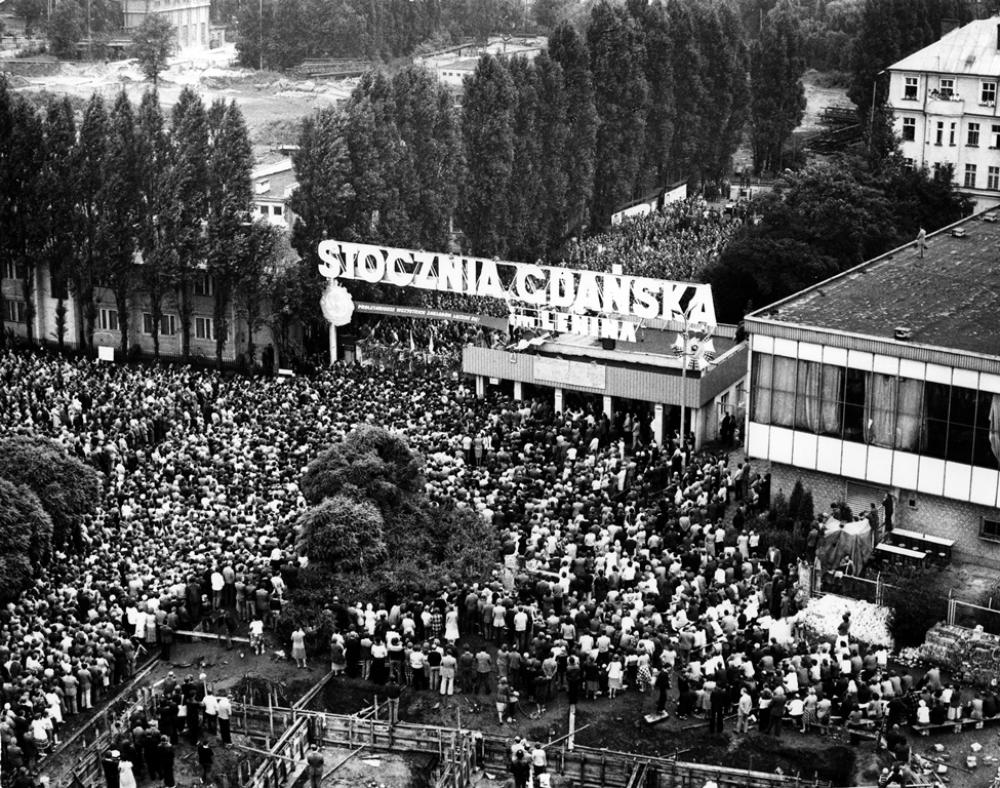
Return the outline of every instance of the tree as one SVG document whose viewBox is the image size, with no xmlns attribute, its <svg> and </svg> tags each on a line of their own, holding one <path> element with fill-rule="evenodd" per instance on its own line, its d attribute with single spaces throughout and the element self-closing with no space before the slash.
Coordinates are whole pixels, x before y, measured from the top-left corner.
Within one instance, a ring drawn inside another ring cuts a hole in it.
<svg viewBox="0 0 1000 788">
<path fill-rule="evenodd" d="M 364 573 L 376 570 L 385 560 L 388 553 L 384 532 L 382 515 L 377 507 L 368 501 L 358 501 L 343 495 L 335 495 L 327 498 L 303 512 L 296 521 L 296 530 L 298 545 L 309 557 L 341 573 Z"/>
<path fill-rule="evenodd" d="M 387 597 L 436 589 L 442 580 L 464 582 L 485 578 L 498 556 L 495 533 L 474 510 L 451 502 L 428 501 L 425 494 L 421 460 L 399 436 L 377 427 L 363 426 L 349 433 L 344 440 L 330 447 L 307 467 L 299 486 L 311 507 L 297 521 L 300 543 L 317 566 L 315 574 L 300 578 L 309 583 L 325 583 L 344 593 L 361 588 Z"/>
<path fill-rule="evenodd" d="M 97 471 L 66 453 L 64 449 L 52 440 L 36 437 L 16 436 L 0 439 L 0 478 L 14 485 L 22 485 L 32 491 L 51 520 L 53 544 L 57 547 L 81 553 L 84 546 L 82 522 L 84 517 L 94 512 L 101 493 L 100 477 Z M 44 533 L 40 532 L 39 549 L 44 546 Z"/>
<path fill-rule="evenodd" d="M 510 188 L 514 159 L 514 143 L 513 122 L 517 99 L 513 80 L 504 63 L 491 55 L 482 55 L 472 76 L 465 79 L 462 125 L 467 171 L 459 213 L 461 225 L 473 253 L 482 256 L 505 256 L 508 251 L 511 223 L 508 193 Z"/>
<path fill-rule="evenodd" d="M 34 32 L 36 23 L 38 23 L 46 13 L 47 7 L 45 0 L 15 0 L 13 7 L 16 15 L 24 19 L 25 23 L 25 34 L 30 35 Z"/>
<path fill-rule="evenodd" d="M 45 239 L 41 257 L 48 267 L 53 285 L 53 296 L 57 299 L 56 316 L 56 338 L 60 349 L 64 345 L 67 327 L 66 323 L 67 271 L 74 256 L 77 222 L 74 192 L 73 150 L 76 142 L 76 129 L 73 111 L 68 97 L 58 101 L 53 101 L 47 107 L 43 127 L 45 159 L 42 178 L 44 191 L 47 198 L 42 220 L 45 228 Z"/>
<path fill-rule="evenodd" d="M 752 145 L 755 172 L 773 172 L 781 169 L 781 155 L 784 144 L 801 121 L 806 107 L 805 93 L 801 78 L 806 66 L 802 53 L 803 43 L 797 19 L 788 6 L 779 6 L 768 14 L 763 31 L 751 49 L 751 85 L 753 98 L 751 103 Z"/>
<path fill-rule="evenodd" d="M 594 196 L 591 212 L 592 224 L 599 227 L 607 224 L 613 211 L 621 204 L 634 196 L 642 157 L 649 97 L 644 68 L 646 52 L 639 26 L 623 7 L 611 5 L 607 0 L 602 0 L 592 10 L 587 35 L 595 92 L 595 105 L 600 121 L 597 136 L 595 158 Z"/>
<path fill-rule="evenodd" d="M 148 297 L 151 316 L 151 332 L 155 359 L 160 356 L 160 332 L 164 298 L 169 286 L 167 275 L 167 262 L 172 250 L 168 247 L 166 214 L 169 203 L 169 175 L 171 164 L 171 153 L 164 127 L 164 119 L 155 90 L 146 90 L 140 103 L 136 121 L 137 178 L 138 182 L 137 220 L 138 246 L 144 262 L 140 272 L 143 288 Z"/>
<path fill-rule="evenodd" d="M 203 224 L 208 211 L 209 173 L 208 167 L 209 155 L 208 120 L 203 101 L 191 88 L 185 87 L 173 109 L 169 139 L 171 164 L 167 181 L 169 200 L 165 207 L 164 236 L 169 253 L 166 258 L 166 275 L 175 293 L 181 330 L 181 355 L 186 358 L 190 355 L 190 346 L 193 311 L 192 291 L 195 277 L 200 276 L 205 253 L 205 240 Z"/>
<path fill-rule="evenodd" d="M 77 248 L 73 267 L 70 273 L 70 282 L 76 298 L 79 345 L 93 351 L 93 337 L 97 311 L 94 297 L 99 278 L 100 265 L 108 238 L 104 237 L 101 230 L 104 219 L 106 191 L 104 187 L 105 165 L 109 135 L 109 121 L 102 97 L 95 92 L 85 110 L 74 155 L 75 191 L 80 232 L 77 237 Z"/>
<path fill-rule="evenodd" d="M 214 320 L 217 363 L 221 366 L 224 346 L 230 330 L 228 314 L 234 290 L 242 278 L 241 269 L 245 259 L 250 216 L 252 151 L 244 118 L 235 101 L 226 106 L 222 101 L 212 106 L 214 113 L 222 114 L 212 138 L 211 148 L 207 232 L 207 267 L 215 285 Z"/>
<path fill-rule="evenodd" d="M 594 101 L 594 88 L 590 65 L 590 57 L 586 42 L 570 24 L 561 22 L 549 38 L 548 55 L 562 68 L 565 85 L 567 113 L 566 120 L 569 131 L 564 157 L 564 163 L 568 186 L 564 217 L 556 218 L 563 224 L 560 235 L 562 239 L 583 231 L 589 223 L 590 207 L 594 186 L 595 151 L 597 130 L 599 121 Z"/>
<path fill-rule="evenodd" d="M 667 185 L 672 178 L 670 153 L 675 129 L 675 111 L 673 57 L 670 23 L 665 6 L 657 3 L 634 0 L 628 4 L 629 11 L 643 28 L 646 44 L 644 69 L 650 93 L 649 110 L 646 121 L 646 132 L 643 150 L 643 158 L 637 188 L 642 194 Z"/>
<path fill-rule="evenodd" d="M 135 275 L 135 258 L 140 192 L 138 149 L 135 118 L 132 106 L 123 90 L 117 97 L 109 118 L 105 177 L 101 199 L 104 209 L 100 217 L 98 231 L 103 240 L 103 253 L 98 261 L 97 279 L 113 293 L 117 309 L 121 352 L 127 354 L 131 319 L 130 298 L 132 294 Z"/>
<path fill-rule="evenodd" d="M 265 313 L 266 306 L 280 310 L 282 305 L 277 302 L 279 267 L 283 258 L 294 254 L 289 245 L 287 235 L 278 228 L 263 221 L 253 223 L 248 232 L 241 234 L 241 259 L 235 284 L 236 302 L 236 313 L 244 319 L 247 325 L 246 359 L 251 368 L 256 362 L 255 334 L 275 313 Z"/>
<path fill-rule="evenodd" d="M 3 229 L 0 245 L 0 261 L 12 264 L 20 281 L 25 306 L 24 317 L 28 342 L 33 342 L 36 307 L 35 284 L 38 260 L 45 243 L 44 224 L 37 219 L 43 214 L 46 201 L 43 182 L 44 149 L 40 142 L 42 138 L 42 122 L 32 105 L 21 97 L 10 97 L 3 146 L 5 150 L 0 159 L 4 166 L 0 179 L 0 188 L 3 192 L 0 202 L 0 225 Z"/>
<path fill-rule="evenodd" d="M 147 79 L 152 81 L 154 88 L 157 87 L 159 74 L 167 68 L 167 60 L 173 52 L 176 41 L 176 30 L 167 17 L 157 13 L 147 15 L 139 26 L 133 31 L 132 40 L 131 56 L 138 60 L 140 68 Z"/>
<path fill-rule="evenodd" d="M 51 549 L 53 523 L 37 496 L 27 486 L 15 484 L 0 476 L 0 540 L 5 547 L 0 553 L 0 601 L 14 601 L 26 587 L 38 568 L 48 560 Z"/>
<path fill-rule="evenodd" d="M 697 179 L 701 163 L 699 157 L 699 146 L 706 135 L 719 133 L 717 129 L 706 128 L 703 110 L 714 98 L 709 95 L 705 77 L 707 70 L 705 60 L 715 54 L 701 52 L 698 19 L 691 5 L 683 0 L 668 0 L 667 7 L 671 44 L 674 84 L 681 87 L 675 89 L 674 124 L 679 133 L 673 133 L 669 157 L 670 163 L 671 179 L 678 178 L 690 181 Z"/>
<path fill-rule="evenodd" d="M 395 104 L 392 84 L 387 75 L 379 71 L 372 71 L 364 75 L 348 101 L 344 129 L 345 139 L 351 162 L 350 178 L 354 193 L 349 209 L 349 234 L 359 240 L 407 247 L 412 241 L 412 227 L 403 198 L 404 186 L 408 160 L 403 152 L 404 145 L 395 121 Z"/>
<path fill-rule="evenodd" d="M 539 117 L 541 113 L 540 82 L 536 68 L 523 57 L 515 57 L 509 61 L 508 66 L 516 95 L 516 105 L 512 114 L 513 150 L 510 185 L 508 192 L 510 224 L 510 231 L 507 241 L 510 255 L 517 259 L 534 260 L 544 253 L 546 244 L 540 227 L 544 216 L 541 206 L 542 143 L 539 126 Z"/>
<path fill-rule="evenodd" d="M 86 15 L 76 0 L 60 0 L 49 17 L 47 28 L 47 34 L 51 53 L 58 57 L 69 57 L 75 54 L 75 44 L 83 38 L 86 31 Z"/>
<path fill-rule="evenodd" d="M 420 248 L 440 250 L 447 248 L 450 240 L 450 221 L 456 209 L 463 172 L 461 130 L 450 92 L 429 70 L 410 66 L 396 73 L 392 81 L 396 127 L 403 145 L 400 170 L 402 174 L 401 193 L 407 215 L 410 219 L 415 243 Z"/>
<path fill-rule="evenodd" d="M 318 244 L 325 238 L 342 238 L 347 231 L 349 206 L 355 195 L 351 179 L 351 165 L 344 133 L 344 122 L 340 112 L 326 107 L 303 121 L 296 151 L 291 156 L 299 185 L 289 201 L 289 209 L 296 217 L 292 232 L 292 244 L 302 259 L 302 275 L 311 285 L 312 293 L 320 292 L 322 283 L 318 268 Z M 310 310 L 300 315 L 303 320 L 315 323 L 321 319 L 317 298 L 312 298 L 299 302 Z"/>
<path fill-rule="evenodd" d="M 553 255 L 566 239 L 569 224 L 567 205 L 576 191 L 570 189 L 569 171 L 573 163 L 568 160 L 571 133 L 569 100 L 563 67 L 543 51 L 535 60 L 538 98 L 536 123 L 540 145 L 538 165 L 538 230 L 543 248 L 540 253 Z"/>
</svg>

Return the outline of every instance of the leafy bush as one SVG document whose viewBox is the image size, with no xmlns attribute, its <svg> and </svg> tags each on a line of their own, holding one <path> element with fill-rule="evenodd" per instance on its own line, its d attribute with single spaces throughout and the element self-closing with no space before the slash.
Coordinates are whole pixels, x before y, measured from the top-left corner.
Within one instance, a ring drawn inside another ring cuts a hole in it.
<svg viewBox="0 0 1000 788">
<path fill-rule="evenodd" d="M 947 616 L 947 602 L 949 590 L 939 569 L 931 567 L 900 567 L 882 573 L 882 579 L 885 584 L 884 603 L 894 611 L 890 627 L 898 647 L 917 646 L 923 643 L 927 631 Z"/>
<path fill-rule="evenodd" d="M 51 548 L 53 525 L 37 496 L 28 488 L 0 478 L 0 544 L 4 545 L 0 553 L 0 602 L 16 598 L 27 586 L 38 567 L 48 559 Z"/>
<path fill-rule="evenodd" d="M 0 440 L 0 477 L 16 485 L 23 485 L 34 493 L 51 519 L 54 545 L 82 550 L 81 521 L 84 516 L 94 512 L 101 490 L 98 472 L 65 452 L 63 448 L 49 439 L 16 436 Z"/>
</svg>

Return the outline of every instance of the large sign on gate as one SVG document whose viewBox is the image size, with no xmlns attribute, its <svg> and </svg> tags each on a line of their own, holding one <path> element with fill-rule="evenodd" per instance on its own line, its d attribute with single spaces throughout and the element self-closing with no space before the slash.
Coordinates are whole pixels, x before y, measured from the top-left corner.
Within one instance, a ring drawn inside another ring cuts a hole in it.
<svg viewBox="0 0 1000 788">
<path fill-rule="evenodd" d="M 632 341 L 639 321 L 647 319 L 682 320 L 709 325 L 717 324 L 711 290 L 707 284 L 663 280 L 612 273 L 495 260 L 328 240 L 319 243 L 320 273 L 329 279 L 349 279 L 460 294 L 501 299 L 508 303 L 513 325 Z"/>
</svg>

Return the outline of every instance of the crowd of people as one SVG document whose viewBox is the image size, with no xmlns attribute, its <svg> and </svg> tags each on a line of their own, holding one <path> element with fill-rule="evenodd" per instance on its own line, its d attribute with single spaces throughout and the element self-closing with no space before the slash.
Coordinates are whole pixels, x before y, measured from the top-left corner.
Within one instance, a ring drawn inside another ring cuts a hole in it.
<svg viewBox="0 0 1000 788">
<path fill-rule="evenodd" d="M 712 206 L 699 196 L 665 204 L 661 209 L 644 216 L 627 219 L 620 225 L 604 233 L 573 242 L 568 249 L 567 262 L 571 267 L 595 270 L 610 270 L 612 263 L 621 264 L 625 274 L 672 280 L 702 281 L 705 273 L 746 219 L 749 204 L 741 203 L 727 211 Z"/>
<path fill-rule="evenodd" d="M 778 736 L 786 710 L 801 728 L 841 719 L 857 727 L 921 714 L 905 679 L 888 669 L 884 655 L 851 640 L 849 619 L 836 643 L 806 643 L 789 623 L 805 600 L 797 559 L 760 543 L 753 516 L 770 502 L 770 478 L 720 452 L 692 452 L 690 439 L 674 434 L 661 447 L 652 442 L 647 414 L 623 411 L 611 418 L 587 403 L 556 414 L 547 398 L 517 402 L 494 390 L 481 400 L 455 375 L 437 368 L 337 366 L 310 377 L 246 380 L 178 366 L 122 366 L 3 349 L 0 353 L 0 433 L 45 435 L 103 472 L 103 494 L 95 515 L 82 524 L 83 554 L 59 551 L 26 591 L 0 611 L 1 739 L 29 767 L 58 737 L 63 720 L 85 712 L 132 673 L 143 652 L 159 651 L 167 660 L 177 634 L 199 626 L 228 634 L 248 624 L 258 649 L 309 558 L 296 550 L 292 523 L 307 505 L 296 483 L 306 465 L 331 443 L 365 422 L 399 432 L 425 457 L 426 495 L 473 508 L 501 533 L 503 550 L 492 578 L 425 598 L 329 601 L 331 670 L 399 687 L 490 695 L 502 722 L 524 701 L 543 706 L 561 692 L 572 702 L 611 702 L 623 691 L 647 694 L 656 710 L 708 717 L 715 731 L 730 710 Z M 196 684 L 176 687 L 175 707 L 205 703 Z M 277 644 L 305 663 L 304 641 Z M 178 730 L 160 718 L 155 747 Z"/>
</svg>

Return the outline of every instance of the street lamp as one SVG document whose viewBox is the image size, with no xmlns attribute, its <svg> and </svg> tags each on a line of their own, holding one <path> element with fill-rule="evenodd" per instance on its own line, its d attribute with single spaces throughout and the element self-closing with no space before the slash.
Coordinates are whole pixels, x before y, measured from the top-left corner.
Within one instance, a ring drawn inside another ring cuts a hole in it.
<svg viewBox="0 0 1000 788">
<path fill-rule="evenodd" d="M 681 376 L 682 382 L 680 424 L 681 443 L 683 447 L 686 438 L 687 404 L 686 406 L 688 358 L 693 366 L 697 369 L 699 360 L 708 361 L 707 356 L 715 356 L 715 349 L 711 338 L 713 327 L 700 324 L 692 324 L 690 318 L 694 307 L 693 305 L 683 312 L 683 329 L 673 344 L 674 355 L 681 357 Z"/>
</svg>

